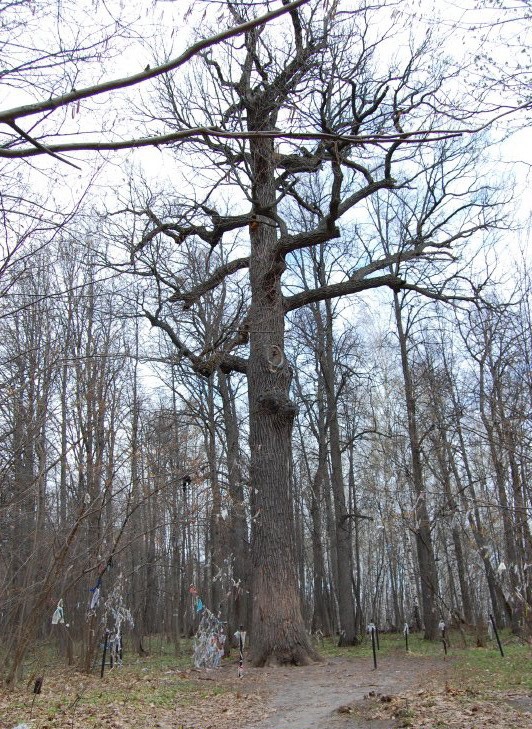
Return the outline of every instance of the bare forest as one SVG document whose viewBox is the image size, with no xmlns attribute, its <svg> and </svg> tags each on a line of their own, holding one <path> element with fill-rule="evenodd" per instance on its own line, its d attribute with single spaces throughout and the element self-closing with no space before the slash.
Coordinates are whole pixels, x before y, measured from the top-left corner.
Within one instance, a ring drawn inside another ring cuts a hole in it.
<svg viewBox="0 0 532 729">
<path fill-rule="evenodd" d="M 27 657 L 37 643 L 47 642 L 70 664 L 90 673 L 99 657 L 102 636 L 119 622 L 131 651 L 142 656 L 151 636 L 164 636 L 176 649 L 197 631 L 202 607 L 219 617 L 231 637 L 241 626 L 248 632 L 252 664 L 309 664 L 318 658 L 315 636 L 333 636 L 340 646 L 357 645 L 372 622 L 382 631 L 419 631 L 428 641 L 440 638 L 442 623 L 485 639 L 490 621 L 526 642 L 532 635 L 532 283 L 528 242 L 530 162 L 517 150 L 531 116 L 530 1 L 466 3 L 470 17 L 446 1 L 421 9 L 416 2 L 316 0 L 121 3 L 0 0 L 0 437 L 0 627 L 3 680 L 11 686 L 23 675 Z"/>
</svg>

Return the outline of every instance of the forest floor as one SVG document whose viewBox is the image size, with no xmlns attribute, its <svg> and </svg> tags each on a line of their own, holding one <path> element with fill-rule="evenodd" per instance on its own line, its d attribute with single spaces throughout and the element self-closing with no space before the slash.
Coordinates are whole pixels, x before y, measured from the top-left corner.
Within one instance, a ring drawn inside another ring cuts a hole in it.
<svg viewBox="0 0 532 729">
<path fill-rule="evenodd" d="M 26 682 L 9 691 L 0 689 L 0 729 L 93 729 L 231 729 L 364 729 L 398 729 L 403 726 L 418 729 L 521 729 L 532 724 L 532 654 L 531 647 L 512 642 L 506 646 L 504 659 L 495 649 L 451 648 L 446 658 L 439 644 L 428 644 L 412 636 L 410 653 L 406 654 L 400 637 L 382 636 L 376 671 L 369 646 L 339 650 L 330 643 L 320 647 L 324 659 L 321 663 L 305 667 L 254 668 L 245 665 L 243 678 L 238 679 L 236 663 L 232 655 L 218 670 L 200 671 L 191 668 L 188 655 L 176 660 L 170 653 L 156 652 L 145 658 L 127 657 L 122 668 L 86 676 L 49 659 L 37 658 L 27 674 Z M 33 683 L 37 675 L 44 676 L 42 694 L 33 695 Z"/>
</svg>

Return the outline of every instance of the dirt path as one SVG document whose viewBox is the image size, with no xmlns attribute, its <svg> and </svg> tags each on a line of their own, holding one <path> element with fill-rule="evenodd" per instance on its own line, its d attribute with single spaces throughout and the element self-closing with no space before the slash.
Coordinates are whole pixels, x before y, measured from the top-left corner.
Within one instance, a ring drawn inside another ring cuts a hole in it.
<svg viewBox="0 0 532 729">
<path fill-rule="evenodd" d="M 65 667 L 47 672 L 44 691 L 36 700 L 29 684 L 21 684 L 12 691 L 0 691 L 0 729 L 12 729 L 23 722 L 31 729 L 87 729 L 92 726 L 107 729 L 262 729 L 396 729 L 402 728 L 429 729 L 439 726 L 449 729 L 521 729 L 532 724 L 532 693 L 517 681 L 511 688 L 494 690 L 482 671 L 484 681 L 479 681 L 475 673 L 463 673 L 451 657 L 446 661 L 436 657 L 394 654 L 379 658 L 379 669 L 374 672 L 371 658 L 363 657 L 329 659 L 319 664 L 302 668 L 252 668 L 246 663 L 242 680 L 237 678 L 237 665 L 233 657 L 217 670 L 199 671 L 192 669 L 151 668 L 149 662 L 138 661 L 120 671 L 109 671 L 102 682 L 98 673 L 88 677 Z M 524 662 L 521 670 L 529 671 Z"/>
<path fill-rule="evenodd" d="M 393 722 L 377 720 L 367 722 L 337 710 L 371 695 L 393 695 L 422 686 L 429 677 L 444 672 L 445 667 L 441 662 L 429 658 L 395 657 L 381 660 L 378 669 L 373 671 L 372 660 L 348 660 L 340 658 L 331 659 L 324 663 L 302 668 L 292 668 L 248 669 L 241 685 L 243 691 L 254 691 L 263 697 L 267 714 L 264 718 L 243 725 L 243 729 L 326 729 L 331 726 L 340 729 L 357 729 L 361 728 L 382 729 L 394 726 Z"/>
</svg>

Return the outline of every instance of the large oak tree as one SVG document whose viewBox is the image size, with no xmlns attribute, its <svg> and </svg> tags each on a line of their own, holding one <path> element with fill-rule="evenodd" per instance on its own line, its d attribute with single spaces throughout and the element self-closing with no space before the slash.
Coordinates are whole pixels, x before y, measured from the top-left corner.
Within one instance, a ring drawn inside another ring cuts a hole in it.
<svg viewBox="0 0 532 729">
<path fill-rule="evenodd" d="M 306 662 L 314 656 L 303 626 L 294 554 L 290 476 L 291 431 L 296 410 L 290 396 L 291 367 L 285 349 L 285 322 L 291 312 L 311 304 L 378 288 L 412 290 L 436 298 L 447 298 L 456 252 L 450 249 L 494 222 L 486 210 L 480 183 L 468 173 L 448 177 L 445 170 L 461 146 L 460 133 L 446 130 L 458 118 L 463 125 L 470 110 L 453 97 L 445 65 L 429 39 L 417 44 L 401 26 L 401 15 L 382 4 L 282 0 L 273 11 L 271 3 L 226 2 L 227 30 L 206 29 L 205 37 L 172 59 L 126 77 L 74 88 L 66 74 L 59 92 L 0 112 L 4 134 L 0 157 L 11 160 L 42 155 L 55 156 L 79 150 L 112 150 L 174 144 L 181 169 L 188 167 L 192 174 L 175 173 L 175 186 L 182 194 L 161 198 L 155 194 L 131 211 L 146 222 L 141 233 L 132 225 L 131 263 L 135 273 L 157 280 L 144 309 L 150 321 L 167 333 L 180 355 L 188 358 L 197 374 L 242 372 L 248 381 L 253 531 L 253 661 Z M 65 112 L 91 99 L 161 78 L 160 99 L 154 101 L 145 137 L 133 139 L 127 126 L 106 137 L 66 139 Z M 224 293 L 237 285 L 238 305 L 228 306 L 218 333 L 209 332 L 203 346 L 192 346 L 182 333 L 187 314 L 205 296 L 217 292 L 224 281 Z M 326 280 L 318 274 L 319 286 L 298 289 L 290 273 L 292 253 L 320 245 L 332 253 L 335 239 L 348 240 Z M 365 202 L 390 196 L 402 201 L 404 221 L 400 238 L 366 234 L 369 217 Z M 187 275 L 191 254 L 204 259 L 205 277 L 192 285 Z M 76 49 L 65 60 L 74 67 L 84 59 Z M 48 61 L 62 63 L 64 57 L 51 54 Z"/>
<path fill-rule="evenodd" d="M 199 375 L 209 377 L 218 371 L 245 373 L 248 386 L 253 579 L 252 656 L 256 665 L 274 662 L 303 664 L 316 657 L 306 634 L 300 608 L 290 485 L 291 439 L 296 408 L 289 392 L 293 372 L 285 350 L 285 326 L 291 312 L 313 303 L 379 288 L 411 290 L 439 299 L 456 294 L 451 270 L 462 242 L 492 223 L 481 194 L 482 185 L 472 177 L 445 179 L 448 162 L 457 159 L 461 142 L 444 128 L 448 119 L 450 92 L 444 66 L 427 39 L 417 47 L 385 7 L 308 2 L 277 23 L 255 27 L 202 53 L 187 73 L 163 76 L 159 101 L 149 110 L 153 125 L 205 131 L 175 148 L 181 171 L 176 170 L 175 185 L 180 194 L 149 194 L 125 211 L 139 221 L 130 240 L 130 258 L 135 274 L 157 282 L 146 296 L 144 310 L 151 323 L 163 330 Z M 200 348 L 191 344 L 186 337 L 187 313 L 223 284 L 223 297 L 233 287 L 247 292 Z M 290 274 L 292 253 L 319 245 L 332 246 L 340 236 L 352 241 L 338 256 L 331 275 L 319 285 L 299 290 Z M 402 235 L 390 241 L 380 234 L 363 235 L 370 220 L 366 201 L 391 195 L 402 201 Z M 241 26 L 259 6 L 227 2 L 227 10 Z M 204 257 L 204 280 L 192 286 L 188 272 L 191 255 Z M 472 161 L 471 149 L 465 142 L 461 171 Z"/>
</svg>

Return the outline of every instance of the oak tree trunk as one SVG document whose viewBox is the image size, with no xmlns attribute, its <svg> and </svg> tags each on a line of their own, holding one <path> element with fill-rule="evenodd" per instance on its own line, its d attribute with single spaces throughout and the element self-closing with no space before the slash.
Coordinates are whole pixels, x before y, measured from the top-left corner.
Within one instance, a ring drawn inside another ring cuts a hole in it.
<svg viewBox="0 0 532 729">
<path fill-rule="evenodd" d="M 248 365 L 248 383 L 250 442 L 250 484 L 254 492 L 254 510 L 252 528 L 253 601 L 252 612 L 252 662 L 257 666 L 273 663 L 305 664 L 317 657 L 305 629 L 301 610 L 295 556 L 293 513 L 290 498 L 290 463 L 292 431 L 296 409 L 289 395 L 291 369 L 284 353 L 284 311 L 280 280 L 286 264 L 276 252 L 277 234 L 272 218 L 264 215 L 275 211 L 274 149 L 272 140 L 256 138 L 250 142 L 254 208 L 267 219 L 250 226 L 251 251 L 249 271 L 251 288 L 250 323 L 250 351 Z M 264 109 L 251 106 L 248 110 L 248 123 L 250 130 L 264 129 Z"/>
</svg>

